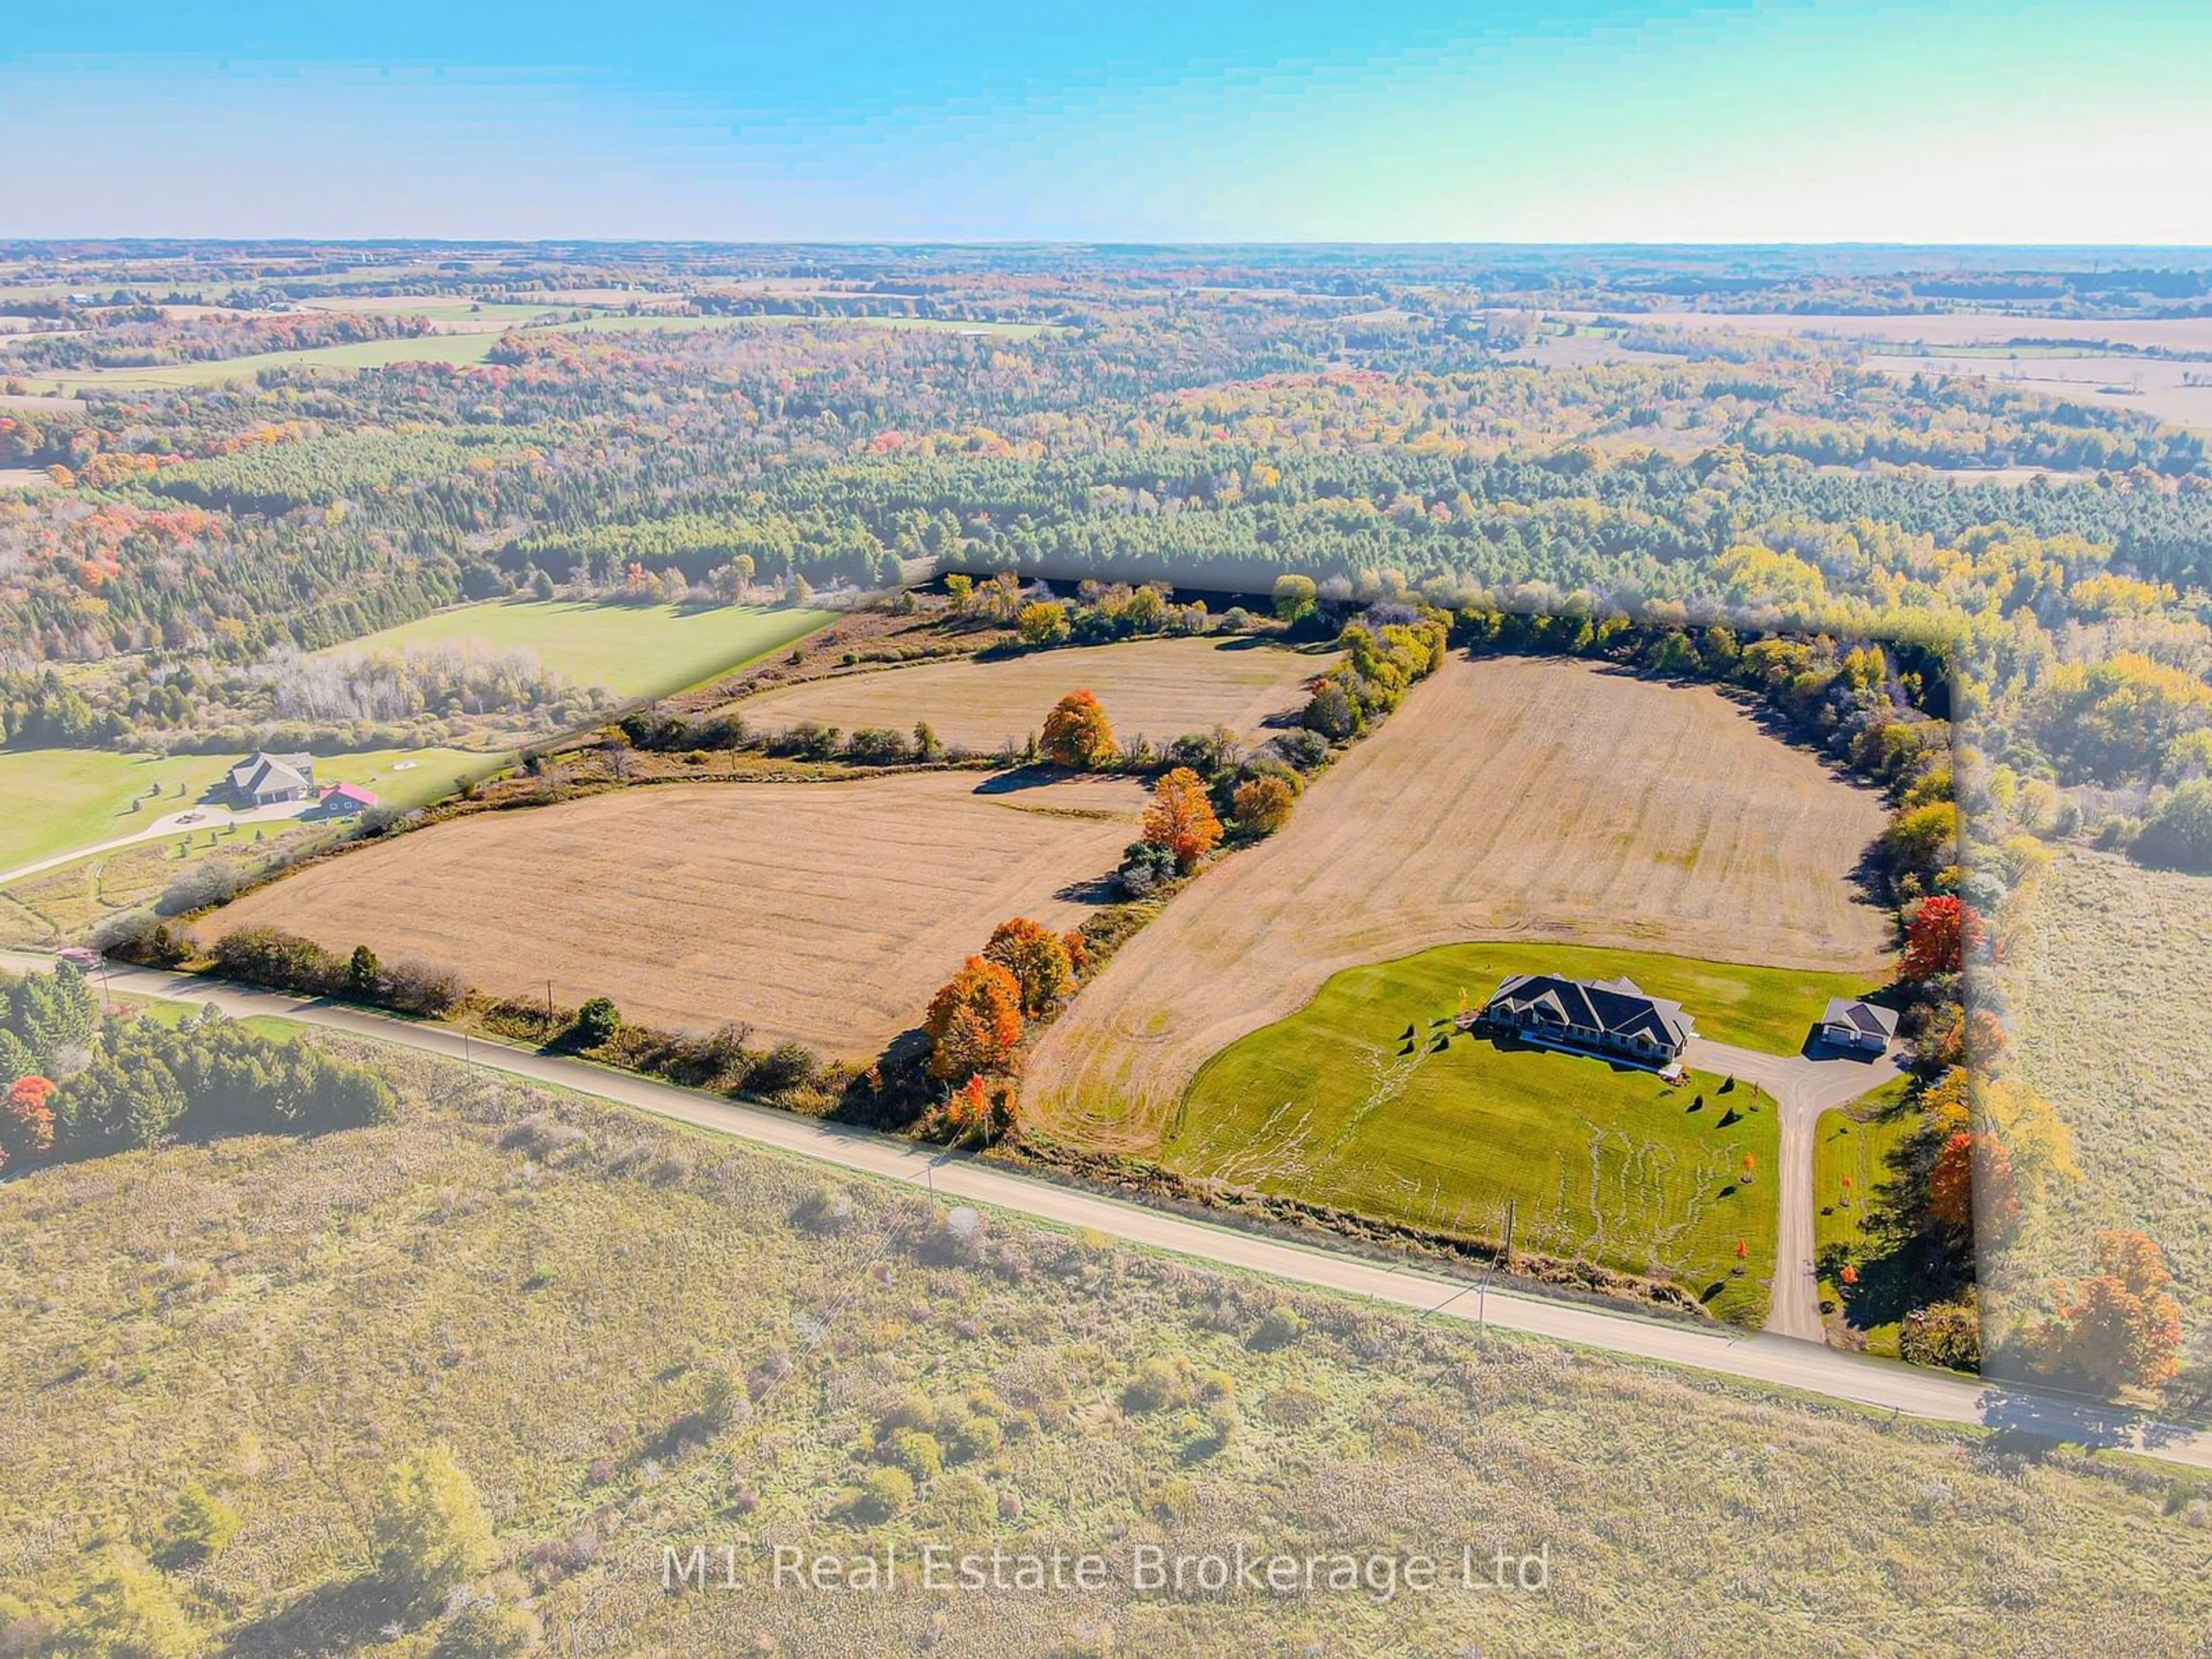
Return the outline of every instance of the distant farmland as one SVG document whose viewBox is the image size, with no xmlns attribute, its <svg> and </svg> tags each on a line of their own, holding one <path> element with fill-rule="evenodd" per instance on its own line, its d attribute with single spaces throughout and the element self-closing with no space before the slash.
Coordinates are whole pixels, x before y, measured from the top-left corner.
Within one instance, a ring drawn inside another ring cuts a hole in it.
<svg viewBox="0 0 2212 1659">
<path fill-rule="evenodd" d="M 1006 917 L 1022 914 L 1066 928 L 1088 912 L 1077 890 L 1112 869 L 1143 805 L 1143 790 L 1131 781 L 1082 781 L 989 793 L 973 774 L 927 772 L 848 783 L 643 787 L 551 806 L 469 817 L 311 866 L 218 911 L 200 926 L 203 939 L 255 924 L 289 928 L 341 951 L 364 941 L 385 958 L 416 957 L 451 969 L 487 992 L 556 1000 L 568 1006 L 603 994 L 640 1023 L 702 1030 L 744 1021 L 762 1043 L 793 1040 L 842 1059 L 866 1060 L 919 1020 L 931 994 Z"/>
<path fill-rule="evenodd" d="M 1858 900 L 1848 878 L 1885 821 L 1879 795 L 1838 781 L 1817 758 L 1766 736 L 1744 710 L 1711 688 L 1663 684 L 1576 661 L 1454 659 L 1381 729 L 1311 787 L 1280 836 L 1205 874 L 1126 947 L 1048 1033 L 1031 1062 L 1025 1094 L 1034 1121 L 1095 1145 L 1153 1152 L 1198 1066 L 1240 1036 L 1292 1012 L 1338 970 L 1463 939 L 1549 939 L 1781 967 L 1880 974 L 1888 943 L 1883 912 Z"/>
<path fill-rule="evenodd" d="M 528 648 L 547 666 L 582 686 L 606 688 L 623 696 L 662 696 L 698 683 L 798 640 L 833 621 L 838 613 L 806 608 L 613 605 L 580 601 L 505 600 L 452 608 L 330 648 L 326 654 L 358 656 L 421 646 L 478 642 L 493 649 Z"/>
<path fill-rule="evenodd" d="M 736 706 L 750 726 L 777 732 L 807 720 L 849 731 L 869 726 L 905 730 L 925 720 L 945 742 L 988 751 L 1036 733 L 1059 696 L 1080 686 L 1098 696 L 1121 738 L 1143 734 L 1157 743 L 1224 725 L 1252 742 L 1265 737 L 1267 722 L 1294 714 L 1306 702 L 1305 682 L 1328 671 L 1339 658 L 1334 651 L 1297 650 L 1252 640 L 1146 639 L 1098 647 L 1051 650 L 995 660 L 963 659 L 827 678 L 762 695 Z"/>
</svg>

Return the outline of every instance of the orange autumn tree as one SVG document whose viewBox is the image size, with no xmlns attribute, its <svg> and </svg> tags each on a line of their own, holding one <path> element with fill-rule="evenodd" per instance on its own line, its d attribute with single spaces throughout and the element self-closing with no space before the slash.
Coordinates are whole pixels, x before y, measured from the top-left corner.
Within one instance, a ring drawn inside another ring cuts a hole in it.
<svg viewBox="0 0 2212 1659">
<path fill-rule="evenodd" d="M 1098 699 L 1088 690 L 1078 689 L 1062 696 L 1046 717 L 1040 745 L 1046 757 L 1060 766 L 1075 770 L 1094 770 L 1109 763 L 1118 752 L 1112 726 Z"/>
<path fill-rule="evenodd" d="M 2036 1346 L 2046 1367 L 2071 1381 L 2106 1393 L 2163 1383 L 2179 1370 L 2183 1334 L 2179 1305 L 2168 1291 L 2173 1280 L 2158 1244 L 2141 1231 L 2106 1231 L 2096 1234 L 2094 1274 L 2083 1279 L 2055 1282 L 2056 1314 L 2036 1332 Z"/>
<path fill-rule="evenodd" d="M 985 960 L 1000 964 L 1012 973 L 1019 985 L 1021 1013 L 1032 1019 L 1042 1016 L 1073 987 L 1073 972 L 1068 951 L 1063 939 L 1032 920 L 1017 917 L 1000 923 L 993 933 L 983 953 Z"/>
<path fill-rule="evenodd" d="M 1180 869 L 1187 872 L 1222 839 L 1223 829 L 1211 805 L 1202 781 L 1192 769 L 1178 767 L 1163 775 L 1155 785 L 1152 802 L 1143 817 L 1143 840 L 1170 851 Z"/>
<path fill-rule="evenodd" d="M 54 1138 L 55 1119 L 51 1103 L 57 1091 L 56 1085 L 43 1076 L 29 1075 L 15 1079 L 0 1102 L 0 1166 L 51 1150 Z"/>
<path fill-rule="evenodd" d="M 933 1076 L 947 1080 L 964 1080 L 981 1073 L 1005 1069 L 1022 1032 L 1021 987 L 1012 973 L 998 963 L 971 956 L 958 974 L 936 994 L 928 1008 L 923 1024 L 933 1044 L 928 1069 Z"/>
</svg>

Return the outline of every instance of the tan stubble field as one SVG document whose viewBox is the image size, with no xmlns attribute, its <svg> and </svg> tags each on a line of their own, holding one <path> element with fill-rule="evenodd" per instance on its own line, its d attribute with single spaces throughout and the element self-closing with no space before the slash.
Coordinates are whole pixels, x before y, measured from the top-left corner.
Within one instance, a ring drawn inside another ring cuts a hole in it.
<svg viewBox="0 0 2212 1659">
<path fill-rule="evenodd" d="M 1878 971 L 1887 960 L 1884 913 L 1862 900 L 1848 878 L 1885 822 L 1879 794 L 1838 780 L 1817 757 L 1768 737 L 1742 708 L 1711 688 L 1656 683 L 1579 661 L 1454 657 L 1384 725 L 1310 788 L 1281 835 L 1208 871 L 1132 940 L 1046 1034 L 1031 1060 L 1023 1096 L 1032 1123 L 1089 1144 L 1140 1153 L 1153 1151 L 1197 1067 L 1235 1039 L 1295 1011 L 1338 970 L 1463 939 L 1549 939 L 1778 967 Z"/>
<path fill-rule="evenodd" d="M 775 732 L 809 720 L 848 732 L 865 726 L 908 732 L 917 720 L 927 721 L 944 742 L 988 752 L 1037 733 L 1055 702 L 1070 690 L 1086 688 L 1099 698 L 1120 738 L 1144 735 L 1158 743 L 1223 725 L 1250 741 L 1264 737 L 1267 721 L 1297 711 L 1307 699 L 1306 683 L 1328 671 L 1340 658 L 1334 650 L 1300 650 L 1254 641 L 1187 637 L 1146 639 L 1094 647 L 1063 648 L 989 660 L 967 659 L 830 678 L 763 694 L 733 706 L 752 727 Z"/>
<path fill-rule="evenodd" d="M 1145 805 L 1143 787 L 1131 780 L 1085 779 L 982 793 L 975 773 L 927 773 L 848 782 L 641 787 L 564 804 L 467 817 L 313 865 L 214 913 L 198 929 L 203 940 L 247 925 L 281 927 L 343 952 L 364 942 L 385 959 L 418 958 L 458 972 L 471 985 L 495 994 L 542 998 L 549 978 L 562 1006 L 606 994 L 631 1022 L 702 1031 L 732 1021 L 750 1024 L 757 1044 L 795 1040 L 834 1058 L 866 1062 L 920 1020 L 931 994 L 1006 917 L 1024 914 L 1056 927 L 1073 927 L 1091 907 L 1064 892 L 1111 873 Z"/>
</svg>

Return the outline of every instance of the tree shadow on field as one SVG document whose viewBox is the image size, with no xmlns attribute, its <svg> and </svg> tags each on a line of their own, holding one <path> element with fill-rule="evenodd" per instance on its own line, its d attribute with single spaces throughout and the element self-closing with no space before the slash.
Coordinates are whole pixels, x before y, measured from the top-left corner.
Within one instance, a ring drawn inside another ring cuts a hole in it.
<svg viewBox="0 0 2212 1659">
<path fill-rule="evenodd" d="M 1003 795 L 1026 790 L 1049 787 L 1056 783 L 1072 781 L 1085 775 L 1070 773 L 1046 764 L 1040 763 L 1019 766 L 1006 771 L 992 774 L 974 787 L 973 793 L 982 796 Z"/>
<path fill-rule="evenodd" d="M 384 1627 L 404 1618 L 406 1610 L 388 1584 L 379 1576 L 369 1573 L 323 1584 L 233 1631 L 222 1650 L 227 1659 L 315 1659 L 356 1651 L 380 1642 Z"/>
<path fill-rule="evenodd" d="M 1054 891 L 1053 897 L 1061 902 L 1102 907 L 1116 902 L 1121 896 L 1117 873 L 1110 872 L 1097 877 L 1080 878 L 1064 884 Z"/>
</svg>

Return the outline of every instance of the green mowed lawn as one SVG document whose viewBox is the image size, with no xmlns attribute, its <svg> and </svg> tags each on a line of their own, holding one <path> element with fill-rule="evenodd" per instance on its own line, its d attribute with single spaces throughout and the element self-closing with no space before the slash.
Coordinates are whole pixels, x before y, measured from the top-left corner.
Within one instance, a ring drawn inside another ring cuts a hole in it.
<svg viewBox="0 0 2212 1659">
<path fill-rule="evenodd" d="M 1820 1297 L 1844 1309 L 1852 1323 L 1865 1334 L 1869 1352 L 1894 1356 L 1900 1327 L 1890 1304 L 1904 1305 L 1884 1276 L 1896 1268 L 1884 1266 L 1881 1241 L 1870 1235 L 1870 1224 L 1884 1207 L 1884 1189 L 1898 1178 L 1891 1160 L 1918 1129 L 1918 1115 L 1900 1109 L 1910 1079 L 1898 1079 L 1855 1104 L 1851 1110 L 1823 1113 L 1815 1128 L 1814 1170 L 1815 1259 L 1820 1268 Z M 1838 1276 L 1845 1258 L 1854 1260 L 1863 1278 L 1856 1288 L 1842 1285 Z"/>
<path fill-rule="evenodd" d="M 154 820 L 197 804 L 240 757 L 229 753 L 161 757 L 81 749 L 0 750 L 0 799 L 9 809 L 0 812 L 0 872 L 133 835 Z M 462 774 L 477 777 L 506 757 L 452 749 L 396 750 L 316 755 L 319 781 L 357 782 L 376 791 L 382 803 L 410 809 L 453 792 Z M 139 799 L 158 785 L 160 799 Z"/>
<path fill-rule="evenodd" d="M 533 651 L 544 664 L 581 685 L 604 687 L 624 696 L 660 696 L 681 690 L 788 645 L 836 619 L 835 611 L 793 607 L 629 605 L 576 601 L 492 601 L 451 609 L 330 648 L 329 653 L 361 654 L 416 646 L 475 641 L 501 650 L 521 646 Z"/>
<path fill-rule="evenodd" d="M 156 816 L 183 810 L 220 779 L 238 757 L 213 755 L 161 757 L 81 749 L 0 749 L 0 872 L 71 850 L 131 835 Z M 163 797 L 133 811 L 131 804 L 158 784 Z"/>
<path fill-rule="evenodd" d="M 198 1015 L 199 1006 L 189 1001 L 119 995 L 114 999 L 115 1006 L 132 1010 L 136 1017 L 154 1024 L 173 1028 Z M 236 1023 L 244 1030 L 266 1040 L 280 1043 L 289 1043 L 310 1029 L 302 1022 L 277 1016 L 251 1015 Z"/>
<path fill-rule="evenodd" d="M 1463 1004 L 1478 1005 L 1506 973 L 1550 969 L 1589 978 L 1627 974 L 1652 994 L 1681 998 L 1710 1034 L 1794 1050 L 1813 1014 L 1845 980 L 1634 953 L 1537 945 L 1451 945 L 1336 975 L 1298 1013 L 1237 1041 L 1200 1069 L 1171 1127 L 1163 1161 L 1181 1171 L 1480 1239 L 1498 1237 L 1509 1199 L 1516 1204 L 1516 1245 L 1549 1255 L 1585 1258 L 1627 1273 L 1672 1276 L 1722 1317 L 1753 1325 L 1764 1319 L 1775 1243 L 1778 1127 L 1772 1103 L 1751 1088 L 1696 1072 L 1677 1087 L 1644 1071 L 1453 1033 L 1450 1022 Z"/>
</svg>

